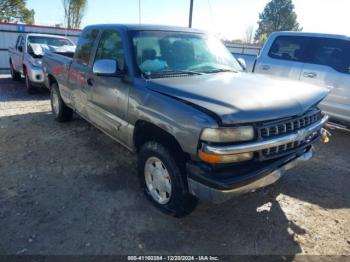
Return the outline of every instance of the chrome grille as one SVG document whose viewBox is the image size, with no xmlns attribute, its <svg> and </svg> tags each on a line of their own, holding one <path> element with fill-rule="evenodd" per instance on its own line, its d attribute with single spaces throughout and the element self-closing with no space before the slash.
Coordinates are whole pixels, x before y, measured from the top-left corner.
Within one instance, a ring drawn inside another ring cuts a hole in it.
<svg viewBox="0 0 350 262">
<path fill-rule="evenodd" d="M 270 158 L 277 157 L 290 152 L 299 148 L 301 148 L 310 144 L 317 136 L 316 134 L 315 136 L 310 139 L 309 138 L 309 142 L 305 141 L 296 141 L 292 143 L 285 144 L 277 147 L 274 147 L 262 150 L 261 153 L 263 158 Z"/>
<path fill-rule="evenodd" d="M 279 121 L 271 122 L 262 124 L 258 129 L 260 139 L 266 139 L 275 137 L 280 135 L 284 135 L 296 132 L 301 129 L 311 125 L 322 119 L 323 116 L 320 110 L 315 109 L 308 112 L 302 116 Z M 300 148 L 306 147 L 320 134 L 315 134 L 303 141 L 297 141 L 289 143 L 275 147 L 268 148 L 260 151 L 260 157 L 264 159 L 275 158 L 289 153 Z"/>
<path fill-rule="evenodd" d="M 260 138 L 263 139 L 269 138 L 281 135 L 292 133 L 302 128 L 304 128 L 320 120 L 322 116 L 320 110 L 313 110 L 300 117 L 288 119 L 284 121 L 283 120 L 278 122 L 264 124 L 260 127 L 258 129 Z"/>
</svg>

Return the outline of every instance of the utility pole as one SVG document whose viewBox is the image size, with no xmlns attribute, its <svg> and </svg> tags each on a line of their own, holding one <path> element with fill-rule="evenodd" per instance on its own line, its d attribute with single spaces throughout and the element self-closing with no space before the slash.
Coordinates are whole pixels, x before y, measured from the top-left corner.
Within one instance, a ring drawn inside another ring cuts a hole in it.
<svg viewBox="0 0 350 262">
<path fill-rule="evenodd" d="M 192 20 L 193 6 L 193 1 L 195 0 L 190 0 L 190 5 L 189 20 L 189 28 L 193 27 L 192 26 Z"/>
<path fill-rule="evenodd" d="M 139 0 L 139 24 L 141 24 L 141 0 Z"/>
</svg>

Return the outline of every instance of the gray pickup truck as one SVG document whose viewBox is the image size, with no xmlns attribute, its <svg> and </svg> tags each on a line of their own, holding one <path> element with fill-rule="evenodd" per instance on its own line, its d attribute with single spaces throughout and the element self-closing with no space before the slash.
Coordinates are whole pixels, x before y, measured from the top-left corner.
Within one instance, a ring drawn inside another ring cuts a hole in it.
<svg viewBox="0 0 350 262">
<path fill-rule="evenodd" d="M 134 152 L 138 152 L 138 170 L 140 182 L 147 196 L 160 210 L 175 216 L 183 216 L 193 210 L 198 199 L 219 203 L 238 195 L 273 183 L 279 179 L 283 173 L 297 163 L 312 158 L 312 144 L 320 138 L 327 140 L 327 133 L 323 128 L 328 118 L 316 107 L 329 93 L 326 89 L 309 84 L 244 73 L 241 67 L 220 41 L 201 31 L 186 28 L 140 25 L 97 25 L 86 27 L 82 33 L 73 59 L 59 54 L 49 53 L 43 57 L 43 67 L 46 85 L 51 89 L 51 103 L 54 116 L 59 122 L 70 120 L 74 111 L 115 140 Z"/>
</svg>

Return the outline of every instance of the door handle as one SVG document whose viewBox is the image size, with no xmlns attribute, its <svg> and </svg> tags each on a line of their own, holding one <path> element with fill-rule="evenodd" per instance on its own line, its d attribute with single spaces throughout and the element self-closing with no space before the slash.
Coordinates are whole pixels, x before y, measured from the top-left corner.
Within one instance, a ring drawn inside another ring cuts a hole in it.
<svg viewBox="0 0 350 262">
<path fill-rule="evenodd" d="M 269 70 L 270 68 L 270 66 L 268 65 L 262 65 L 262 70 Z"/>
<path fill-rule="evenodd" d="M 94 84 L 94 80 L 92 78 L 88 78 L 90 79 L 87 79 L 87 83 L 89 86 L 93 86 Z"/>
<path fill-rule="evenodd" d="M 304 72 L 303 76 L 309 78 L 314 78 L 318 75 L 316 73 L 312 72 Z"/>
</svg>

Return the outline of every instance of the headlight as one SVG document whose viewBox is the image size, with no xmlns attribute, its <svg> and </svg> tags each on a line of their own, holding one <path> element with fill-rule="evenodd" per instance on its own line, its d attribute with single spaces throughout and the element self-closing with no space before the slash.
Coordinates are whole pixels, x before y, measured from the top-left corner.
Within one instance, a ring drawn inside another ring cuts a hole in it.
<svg viewBox="0 0 350 262">
<path fill-rule="evenodd" d="M 36 67 L 41 67 L 42 65 L 42 60 L 40 59 L 32 59 L 31 64 Z"/>
<path fill-rule="evenodd" d="M 241 127 L 219 128 L 205 128 L 202 132 L 201 136 L 201 140 L 209 142 L 216 142 L 220 143 L 231 142 L 236 142 L 249 141 L 254 139 L 254 128 L 251 126 L 239 126 Z"/>
</svg>

